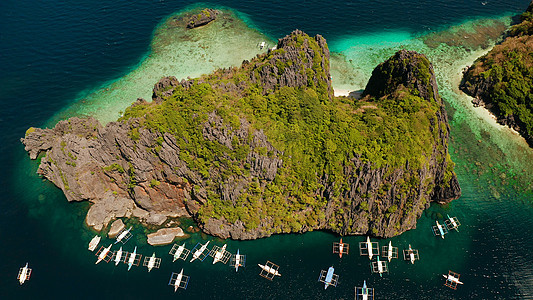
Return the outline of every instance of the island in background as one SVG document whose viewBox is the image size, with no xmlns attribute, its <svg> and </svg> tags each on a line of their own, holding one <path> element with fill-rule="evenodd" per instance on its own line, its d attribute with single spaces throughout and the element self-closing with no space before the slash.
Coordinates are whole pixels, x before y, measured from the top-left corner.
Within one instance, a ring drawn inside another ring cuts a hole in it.
<svg viewBox="0 0 533 300">
<path fill-rule="evenodd" d="M 496 46 L 487 54 L 479 58 L 466 70 L 460 87 L 466 93 L 475 98 L 473 101 L 474 105 L 485 107 L 494 113 L 499 123 L 509 126 L 519 132 L 532 147 L 533 145 L 533 0 L 527 9 L 520 17 L 520 22 L 509 29 L 503 42 Z"/>
<path fill-rule="evenodd" d="M 243 63 L 239 68 L 221 69 L 197 79 L 180 81 L 172 77 L 164 78 L 154 86 L 152 103 L 139 98 L 118 121 L 103 126 L 93 118 L 73 118 L 60 122 L 52 129 L 30 128 L 22 140 L 32 159 L 40 158 L 39 173 L 62 189 L 69 201 L 92 201 L 85 222 L 97 231 L 104 230 L 113 219 L 134 217 L 147 226 L 163 227 L 177 217 L 193 217 L 204 232 L 223 238 L 254 239 L 278 233 L 301 232 L 323 229 L 345 235 L 366 234 L 390 238 L 416 226 L 416 221 L 432 201 L 444 203 L 460 197 L 460 189 L 448 151 L 449 130 L 446 111 L 438 92 L 432 66 L 423 54 L 402 50 L 374 70 L 361 99 L 334 97 L 329 71 L 329 51 L 325 39 L 318 35 L 313 38 L 298 30 L 278 41 L 277 48 Z"/>
</svg>

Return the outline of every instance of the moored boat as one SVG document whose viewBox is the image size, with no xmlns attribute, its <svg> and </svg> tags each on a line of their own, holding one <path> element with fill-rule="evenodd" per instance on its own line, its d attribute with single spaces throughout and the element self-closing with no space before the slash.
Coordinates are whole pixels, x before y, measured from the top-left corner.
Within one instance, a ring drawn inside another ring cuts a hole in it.
<svg viewBox="0 0 533 300">
<path fill-rule="evenodd" d="M 99 243 L 101 239 L 101 237 L 97 235 L 95 235 L 91 240 L 88 246 L 88 250 L 93 251 L 95 250 Z"/>
</svg>

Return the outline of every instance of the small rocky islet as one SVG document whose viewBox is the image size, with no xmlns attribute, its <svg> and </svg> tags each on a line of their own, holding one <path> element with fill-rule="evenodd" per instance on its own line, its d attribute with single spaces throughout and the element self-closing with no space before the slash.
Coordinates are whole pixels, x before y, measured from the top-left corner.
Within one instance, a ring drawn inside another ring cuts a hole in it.
<svg viewBox="0 0 533 300">
<path fill-rule="evenodd" d="M 135 218 L 151 228 L 163 228 L 177 217 L 192 217 L 204 232 L 221 238 L 254 239 L 282 233 L 328 230 L 344 235 L 370 235 L 380 237 L 391 237 L 416 227 L 416 221 L 431 202 L 446 203 L 459 197 L 461 192 L 448 151 L 449 128 L 446 111 L 438 90 L 432 65 L 424 55 L 404 50 L 398 52 L 374 70 L 361 99 L 334 97 L 329 70 L 329 50 L 325 39 L 319 35 L 312 37 L 297 30 L 278 41 L 277 48 L 243 63 L 237 68 L 222 69 L 196 79 L 179 81 L 173 77 L 163 78 L 155 85 L 151 103 L 139 98 L 118 121 L 103 126 L 94 118 L 69 118 L 50 129 L 30 128 L 22 140 L 31 159 L 41 159 L 38 172 L 61 189 L 69 201 L 91 201 L 85 222 L 97 231 L 103 230 L 116 218 Z"/>
</svg>

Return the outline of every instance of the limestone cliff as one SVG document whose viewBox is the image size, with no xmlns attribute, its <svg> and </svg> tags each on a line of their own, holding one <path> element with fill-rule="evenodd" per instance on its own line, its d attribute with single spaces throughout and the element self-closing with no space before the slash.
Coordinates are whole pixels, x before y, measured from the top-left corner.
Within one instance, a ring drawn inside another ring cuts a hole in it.
<svg viewBox="0 0 533 300">
<path fill-rule="evenodd" d="M 362 100 L 333 97 L 329 72 L 329 50 L 322 36 L 311 38 L 299 30 L 278 41 L 277 49 L 244 62 L 240 68 L 223 69 L 197 79 L 179 82 L 174 78 L 165 78 L 155 85 L 152 103 L 139 99 L 125 113 L 124 117 L 103 127 L 95 120 L 74 118 L 59 122 L 54 129 L 30 129 L 22 140 L 33 160 L 42 153 L 39 173 L 61 188 L 69 201 L 89 201 L 93 203 L 87 215 L 87 224 L 100 231 L 114 218 L 135 217 L 145 224 L 163 225 L 168 217 L 191 216 L 205 232 L 222 238 L 253 239 L 279 233 L 325 229 L 344 234 L 368 234 L 390 237 L 415 227 L 417 219 L 430 201 L 447 202 L 460 196 L 460 190 L 447 149 L 449 131 L 446 113 L 439 95 L 431 65 L 425 56 L 403 50 L 375 69 Z"/>
</svg>

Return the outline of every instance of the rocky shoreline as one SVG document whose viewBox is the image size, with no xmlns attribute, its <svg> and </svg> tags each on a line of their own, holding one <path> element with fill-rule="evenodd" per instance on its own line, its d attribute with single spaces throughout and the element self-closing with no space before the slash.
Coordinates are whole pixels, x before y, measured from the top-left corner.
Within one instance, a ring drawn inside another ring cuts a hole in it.
<svg viewBox="0 0 533 300">
<path fill-rule="evenodd" d="M 435 142 L 427 146 L 429 155 L 420 158 L 424 163 L 417 168 L 414 161 L 401 166 L 384 165 L 380 166 L 355 153 L 342 168 L 343 176 L 347 177 L 346 187 L 340 190 L 326 173 L 317 176 L 318 187 L 314 196 L 325 201 L 323 207 L 313 209 L 320 215 L 303 226 L 275 225 L 268 215 L 258 215 L 260 222 L 253 228 L 241 218 L 231 223 L 226 217 L 207 217 L 205 210 L 216 196 L 227 202 L 234 203 L 253 188 L 263 191 L 277 180 L 289 162 L 283 151 L 278 150 L 263 129 L 258 128 L 242 116 L 234 122 L 239 126 L 229 126 L 227 120 L 232 118 L 215 111 L 208 112 L 199 124 L 201 141 L 222 149 L 250 149 L 242 155 L 219 157 L 213 166 L 206 171 L 199 165 L 191 165 L 184 144 L 172 134 L 147 127 L 146 116 L 126 118 L 103 126 L 93 118 L 72 118 L 60 122 L 52 129 L 30 128 L 22 140 L 32 160 L 40 158 L 39 174 L 51 181 L 63 191 L 68 201 L 88 201 L 92 203 L 85 222 L 97 231 L 103 230 L 112 221 L 119 218 L 136 218 L 144 225 L 164 227 L 170 218 L 193 217 L 204 232 L 221 238 L 254 239 L 269 236 L 278 232 L 303 232 L 320 229 L 330 230 L 342 234 L 367 234 L 384 237 L 397 235 L 416 226 L 416 221 L 432 201 L 444 203 L 460 197 L 460 189 L 448 152 L 449 131 L 446 112 L 438 91 L 432 67 L 425 56 L 409 51 L 401 51 L 375 69 L 364 93 L 367 101 L 398 99 L 410 93 L 438 108 L 429 119 L 427 128 Z M 308 90 L 311 85 L 325 102 L 334 99 L 329 72 L 329 52 L 325 39 L 318 35 L 312 39 L 298 30 L 278 42 L 277 50 L 244 62 L 241 68 L 248 71 L 246 81 L 216 81 L 213 77 L 231 78 L 236 70 L 222 70 L 200 79 L 179 82 L 174 78 L 163 78 L 154 88 L 152 104 L 140 99 L 129 109 L 134 111 L 161 105 L 178 93 L 185 93 L 205 84 L 216 90 L 238 97 L 245 94 L 250 84 L 259 86 L 264 97 L 283 87 Z M 298 213 L 312 219 L 309 208 L 304 207 Z M 246 172 L 237 171 L 245 166 Z"/>
<path fill-rule="evenodd" d="M 510 127 L 524 137 L 529 145 L 533 147 L 533 133 L 531 117 L 533 113 L 531 94 L 533 93 L 533 86 L 525 86 L 524 83 L 529 83 L 532 79 L 531 71 L 533 63 L 529 55 L 533 50 L 533 1 L 529 6 L 522 15 L 519 23 L 514 25 L 507 31 L 505 39 L 485 55 L 477 59 L 472 66 L 468 67 L 464 72 L 460 87 L 462 91 L 473 97 L 472 103 L 477 107 L 486 107 L 496 118 L 497 122 Z"/>
</svg>

